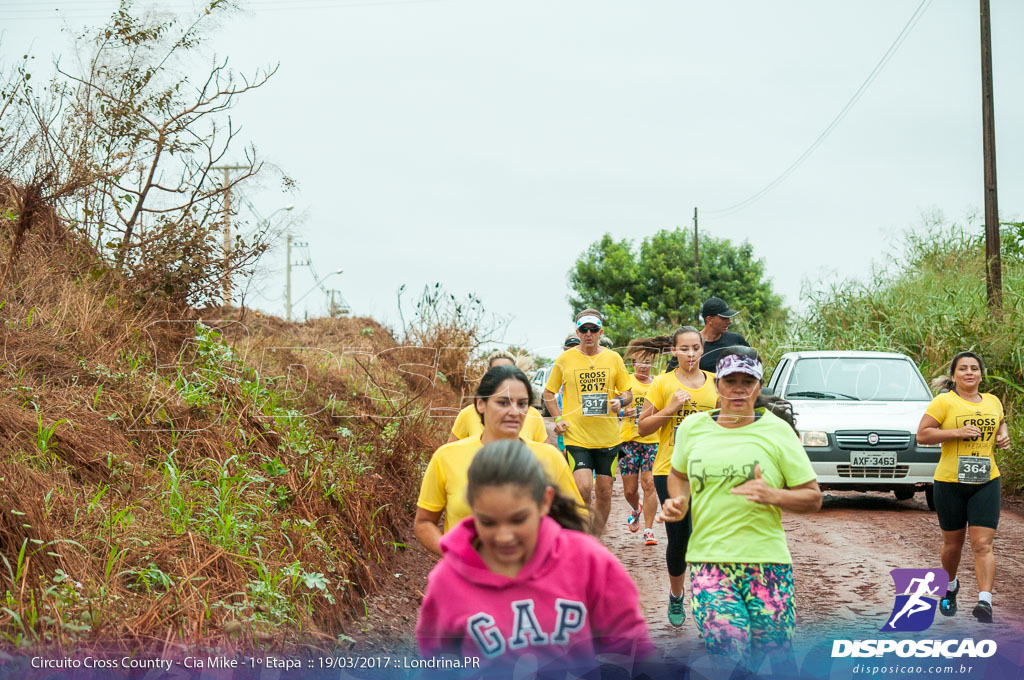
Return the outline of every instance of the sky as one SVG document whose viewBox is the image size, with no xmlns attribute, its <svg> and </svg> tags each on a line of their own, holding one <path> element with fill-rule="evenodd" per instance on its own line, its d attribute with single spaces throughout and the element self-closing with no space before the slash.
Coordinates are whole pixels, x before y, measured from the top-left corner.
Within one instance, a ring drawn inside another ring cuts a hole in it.
<svg viewBox="0 0 1024 680">
<path fill-rule="evenodd" d="M 279 63 L 279 71 L 265 87 L 242 98 L 230 115 L 264 157 L 298 182 L 295 194 L 282 195 L 272 181 L 246 195 L 262 216 L 286 221 L 309 247 L 295 250 L 293 261 L 309 259 L 321 278 L 341 268 L 325 285 L 339 289 L 354 313 L 399 326 L 396 292 L 404 283 L 407 317 L 417 290 L 437 281 L 459 297 L 473 292 L 488 311 L 507 320 L 503 340 L 553 356 L 572 323 L 567 275 L 578 256 L 604 233 L 637 241 L 665 228 L 692 227 L 694 206 L 699 208 L 701 233 L 752 243 L 775 287 L 793 310 L 802 310 L 807 292 L 833 279 L 866 279 L 900 249 L 901 235 L 935 213 L 983 232 L 984 203 L 978 3 L 949 0 L 926 0 L 923 13 L 882 70 L 824 141 L 777 186 L 741 210 L 720 212 L 758 193 L 803 154 L 849 102 L 921 5 L 921 0 L 895 0 L 707 3 L 687 0 L 249 0 L 214 33 L 211 50 L 242 72 Z M 1024 42 L 1018 40 L 1024 2 L 992 0 L 994 85 L 1000 218 L 1021 220 L 1024 209 Z M 0 0 L 0 49 L 7 64 L 29 51 L 40 61 L 69 51 L 69 36 L 61 29 L 101 23 L 116 3 L 109 0 Z M 253 307 L 284 316 L 284 247 L 267 254 Z M 293 268 L 293 295 L 296 317 L 324 315 L 327 302 L 306 267 Z M 198 5 L 187 0 L 166 0 L 161 7 L 191 14 Z"/>
</svg>

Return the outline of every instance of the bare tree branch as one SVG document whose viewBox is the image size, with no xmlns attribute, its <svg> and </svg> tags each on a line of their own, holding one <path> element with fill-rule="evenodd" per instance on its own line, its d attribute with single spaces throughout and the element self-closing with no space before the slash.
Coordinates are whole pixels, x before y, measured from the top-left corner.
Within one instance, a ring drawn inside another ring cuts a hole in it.
<svg viewBox="0 0 1024 680">
<path fill-rule="evenodd" d="M 55 76 L 39 94 L 32 89 L 26 72 L 14 70 L 0 91 L 0 120 L 12 124 L 0 126 L 0 170 L 24 188 L 36 186 L 39 197 L 52 198 L 65 223 L 82 232 L 141 293 L 176 296 L 191 304 L 216 300 L 223 277 L 250 267 L 266 249 L 265 233 L 237 241 L 229 251 L 219 236 L 229 192 L 241 191 L 264 169 L 253 145 L 244 148 L 244 168 L 223 185 L 216 168 L 238 152 L 238 129 L 227 115 L 241 96 L 268 83 L 278 67 L 237 75 L 225 57 L 212 62 L 195 83 L 189 73 L 202 43 L 209 16 L 233 6 L 228 0 L 214 0 L 182 30 L 174 19 L 134 16 L 130 0 L 124 0 L 105 26 L 80 34 L 75 60 L 66 67 L 55 61 Z"/>
</svg>

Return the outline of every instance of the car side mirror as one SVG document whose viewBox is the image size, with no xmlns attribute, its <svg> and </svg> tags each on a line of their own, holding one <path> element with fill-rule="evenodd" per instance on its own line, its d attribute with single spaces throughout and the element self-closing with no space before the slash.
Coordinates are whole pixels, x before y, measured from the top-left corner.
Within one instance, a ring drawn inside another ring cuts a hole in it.
<svg viewBox="0 0 1024 680">
<path fill-rule="evenodd" d="M 761 389 L 761 394 L 767 397 L 770 396 L 774 396 L 774 392 L 772 388 L 766 386 Z"/>
</svg>

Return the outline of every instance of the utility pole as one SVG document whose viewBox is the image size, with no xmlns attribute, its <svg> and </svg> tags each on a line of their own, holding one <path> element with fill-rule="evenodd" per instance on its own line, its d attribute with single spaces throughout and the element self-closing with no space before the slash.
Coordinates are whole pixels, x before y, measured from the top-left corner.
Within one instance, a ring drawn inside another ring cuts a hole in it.
<svg viewBox="0 0 1024 680">
<path fill-rule="evenodd" d="M 293 243 L 293 238 L 291 234 L 286 235 L 286 289 L 285 293 L 286 315 L 286 321 L 292 321 L 292 282 L 291 271 L 293 266 L 306 266 L 310 265 L 310 261 L 294 263 L 292 261 L 291 251 Z M 307 242 L 294 242 L 297 247 L 309 246 Z"/>
<path fill-rule="evenodd" d="M 223 302 L 224 306 L 229 306 L 231 297 L 230 264 L 230 256 L 232 248 L 232 243 L 230 223 L 231 216 L 230 172 L 249 169 L 249 166 L 239 165 L 223 165 L 221 166 L 213 166 L 213 170 L 221 170 L 223 174 L 222 185 L 224 189 L 224 210 L 223 223 L 224 249 Z"/>
<path fill-rule="evenodd" d="M 694 227 L 694 271 L 695 283 L 699 284 L 699 269 L 698 246 L 698 210 L 695 206 L 693 219 Z"/>
<path fill-rule="evenodd" d="M 992 67 L 991 26 L 989 0 L 980 0 L 982 90 L 985 200 L 986 286 L 986 294 L 989 307 L 993 314 L 1000 315 L 1002 300 L 1000 240 L 997 195 Z"/>
<path fill-rule="evenodd" d="M 292 307 L 291 302 L 292 291 L 291 288 L 291 249 L 292 237 L 289 233 L 286 237 L 286 289 L 285 293 L 286 307 L 286 321 L 291 322 Z"/>
</svg>

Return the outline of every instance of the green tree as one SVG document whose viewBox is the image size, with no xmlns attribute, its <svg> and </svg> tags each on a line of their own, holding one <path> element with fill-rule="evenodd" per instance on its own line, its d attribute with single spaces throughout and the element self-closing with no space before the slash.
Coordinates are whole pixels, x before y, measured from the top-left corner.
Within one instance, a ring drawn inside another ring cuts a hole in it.
<svg viewBox="0 0 1024 680">
<path fill-rule="evenodd" d="M 624 345 L 634 337 L 671 330 L 674 326 L 698 323 L 700 307 L 704 300 L 714 295 L 724 298 L 732 307 L 742 312 L 742 321 L 750 327 L 772 320 L 784 320 L 786 312 L 765 274 L 763 261 L 755 257 L 752 246 L 747 242 L 734 244 L 730 240 L 704 236 L 700 239 L 698 272 L 693 271 L 693 235 L 684 229 L 663 230 L 643 240 L 637 249 L 629 239 L 616 240 L 608 233 L 579 256 L 569 276 L 572 293 L 568 299 L 575 310 L 593 306 L 602 311 L 607 320 L 607 333 L 616 345 Z"/>
</svg>

